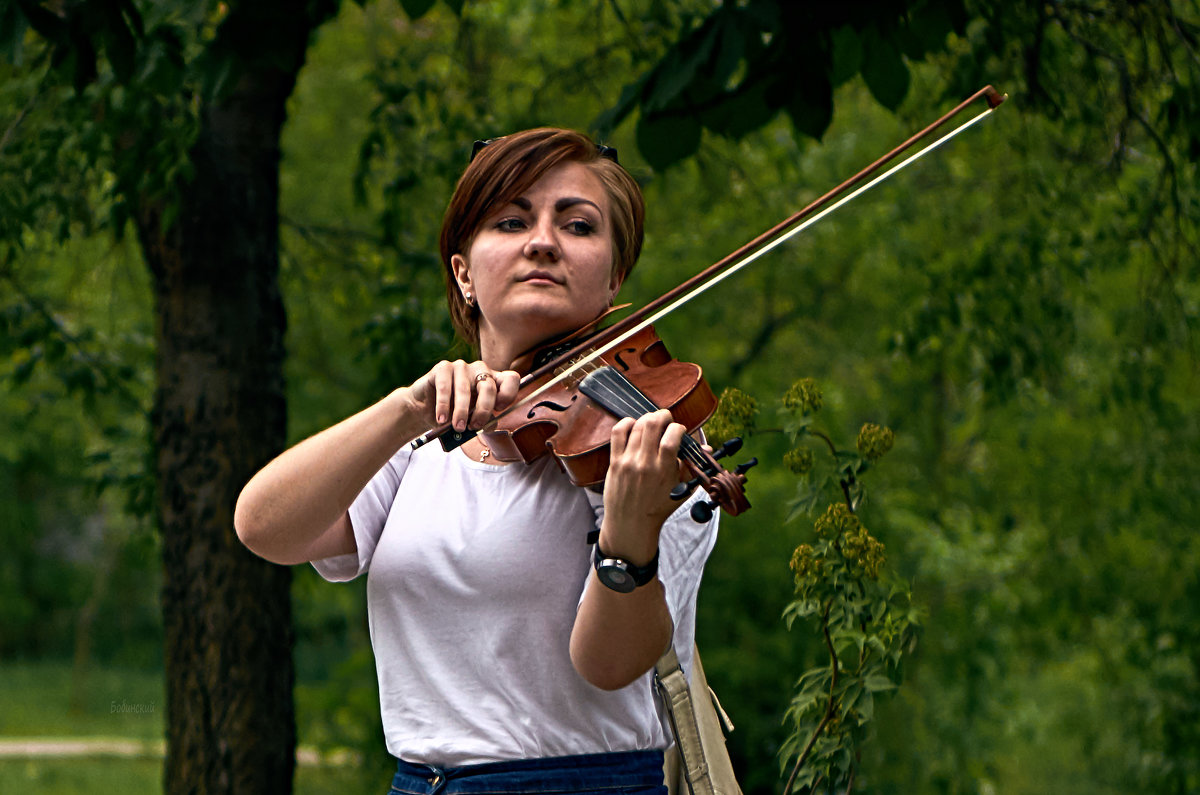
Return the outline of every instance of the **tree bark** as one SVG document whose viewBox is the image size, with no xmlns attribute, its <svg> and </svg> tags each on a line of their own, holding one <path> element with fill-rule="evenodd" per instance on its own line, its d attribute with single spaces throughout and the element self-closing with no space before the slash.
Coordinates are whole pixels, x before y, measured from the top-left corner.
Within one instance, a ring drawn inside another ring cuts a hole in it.
<svg viewBox="0 0 1200 795">
<path fill-rule="evenodd" d="M 313 30 L 336 9 L 336 2 L 303 4 L 261 1 L 232 6 L 209 50 L 229 68 L 229 87 L 201 106 L 199 134 L 190 154 L 195 176 L 178 190 L 175 207 L 147 200 L 136 208 L 139 238 L 155 285 L 157 384 L 153 421 L 164 576 L 162 599 L 167 689 L 167 753 L 163 790 L 168 793 L 291 793 L 295 754 L 290 571 L 257 558 L 239 543 L 232 526 L 233 507 L 243 484 L 286 444 L 286 407 L 283 376 L 285 317 L 278 281 L 278 203 L 279 141 L 287 103 Z"/>
</svg>

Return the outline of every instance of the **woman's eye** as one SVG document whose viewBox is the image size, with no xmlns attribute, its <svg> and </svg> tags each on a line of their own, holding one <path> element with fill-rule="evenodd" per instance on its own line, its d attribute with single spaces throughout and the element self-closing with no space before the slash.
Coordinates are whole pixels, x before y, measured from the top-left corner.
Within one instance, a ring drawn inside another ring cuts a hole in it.
<svg viewBox="0 0 1200 795">
<path fill-rule="evenodd" d="M 516 231 L 524 228 L 524 224 L 522 220 L 518 218 L 506 218 L 497 222 L 496 227 L 498 230 L 505 231 Z"/>
<path fill-rule="evenodd" d="M 577 235 L 586 235 L 590 234 L 594 231 L 594 227 L 589 221 L 578 219 L 567 223 L 565 227 L 570 233 Z"/>
</svg>

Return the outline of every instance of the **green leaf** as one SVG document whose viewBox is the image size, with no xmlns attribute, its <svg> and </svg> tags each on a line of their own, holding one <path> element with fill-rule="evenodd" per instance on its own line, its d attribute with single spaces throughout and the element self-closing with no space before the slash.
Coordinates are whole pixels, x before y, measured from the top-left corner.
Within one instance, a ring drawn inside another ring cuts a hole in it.
<svg viewBox="0 0 1200 795">
<path fill-rule="evenodd" d="M 16 0 L 16 4 L 20 9 L 27 23 L 38 33 L 48 41 L 56 45 L 62 45 L 66 43 L 67 33 L 67 24 L 54 14 L 48 11 L 37 2 L 33 0 Z"/>
<path fill-rule="evenodd" d="M 160 25 L 153 29 L 145 40 L 143 46 L 143 74 L 146 87 L 159 94 L 164 96 L 177 92 L 182 83 L 186 67 L 183 56 L 183 33 L 178 29 L 169 25 Z"/>
<path fill-rule="evenodd" d="M 949 34 L 956 31 L 961 32 L 965 24 L 966 12 L 960 2 L 925 3 L 920 12 L 908 15 L 904 38 L 904 53 L 911 58 L 921 59 L 926 53 L 942 49 Z"/>
<path fill-rule="evenodd" d="M 652 113 L 668 108 L 694 81 L 701 66 L 707 64 L 717 39 L 717 26 L 710 17 L 697 31 L 680 42 L 669 51 L 654 71 L 643 104 L 643 110 Z"/>
<path fill-rule="evenodd" d="M 730 7 L 726 6 L 714 17 L 717 42 L 715 48 L 715 54 L 710 60 L 711 80 L 722 89 L 734 73 L 744 56 L 747 36 L 754 35 L 754 31 L 750 30 L 743 23 L 743 17 L 740 13 L 730 12 L 721 13 Z"/>
<path fill-rule="evenodd" d="M 880 674 L 874 674 L 864 678 L 863 685 L 866 691 L 871 693 L 891 690 L 896 688 L 897 686 L 891 679 L 884 675 Z"/>
<path fill-rule="evenodd" d="M 16 3 L 5 3 L 0 10 L 0 57 L 12 64 L 20 64 L 24 36 L 29 24 L 27 18 L 19 11 Z"/>
<path fill-rule="evenodd" d="M 896 110 L 907 95 L 910 82 L 910 74 L 894 37 L 882 35 L 876 28 L 870 28 L 864 33 L 862 73 L 869 90 L 879 103 L 890 110 Z"/>
<path fill-rule="evenodd" d="M 860 72 L 863 58 L 863 50 L 861 41 L 856 31 L 851 26 L 847 25 L 834 30 L 831 37 L 832 43 L 832 68 L 830 78 L 834 86 L 841 85 L 855 76 Z"/>
<path fill-rule="evenodd" d="M 610 137 L 613 131 L 636 107 L 642 96 L 649 75 L 644 75 L 635 82 L 625 85 L 616 103 L 599 114 L 593 121 L 590 126 L 597 138 L 602 140 Z"/>
<path fill-rule="evenodd" d="M 642 116 L 637 124 L 636 138 L 639 151 L 650 166 L 657 170 L 663 170 L 676 162 L 691 155 L 698 149 L 701 137 L 701 126 L 695 118 L 689 115 L 672 114 L 655 116 Z"/>
<path fill-rule="evenodd" d="M 835 648 L 840 652 L 848 648 L 853 647 L 857 652 L 861 653 L 867 637 L 864 633 L 856 628 L 839 631 L 834 636 Z"/>
<path fill-rule="evenodd" d="M 119 82 L 128 83 L 133 77 L 135 70 L 137 50 L 137 44 L 131 31 L 126 27 L 122 18 L 118 16 L 105 27 L 103 34 L 104 50 Z"/>
<path fill-rule="evenodd" d="M 861 726 L 871 721 L 873 717 L 874 702 L 874 698 L 871 691 L 868 687 L 857 700 L 855 707 L 857 715 L 857 725 Z"/>
<path fill-rule="evenodd" d="M 435 4 L 437 0 L 401 0 L 401 5 L 410 20 L 415 20 L 419 19 L 427 13 Z"/>
<path fill-rule="evenodd" d="M 766 101 L 766 84 L 762 80 L 727 93 L 718 101 L 701 113 L 701 120 L 704 125 L 718 134 L 730 137 L 736 140 L 765 125 L 778 111 Z"/>
</svg>

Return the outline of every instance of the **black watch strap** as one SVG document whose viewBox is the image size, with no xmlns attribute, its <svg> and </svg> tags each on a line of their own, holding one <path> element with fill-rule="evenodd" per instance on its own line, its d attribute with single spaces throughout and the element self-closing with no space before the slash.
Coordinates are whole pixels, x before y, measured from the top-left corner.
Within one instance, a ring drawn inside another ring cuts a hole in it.
<svg viewBox="0 0 1200 795">
<path fill-rule="evenodd" d="M 610 589 L 623 593 L 628 593 L 650 582 L 656 575 L 658 570 L 659 556 L 657 549 L 652 560 L 643 566 L 636 566 L 622 559 L 609 556 L 601 550 L 599 543 L 594 546 L 593 563 L 599 580 Z"/>
</svg>

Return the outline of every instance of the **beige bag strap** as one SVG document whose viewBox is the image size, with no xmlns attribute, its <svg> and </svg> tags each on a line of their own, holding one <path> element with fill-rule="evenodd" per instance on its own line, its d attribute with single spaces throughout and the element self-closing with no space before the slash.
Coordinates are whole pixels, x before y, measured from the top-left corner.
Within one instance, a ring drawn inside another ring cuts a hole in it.
<svg viewBox="0 0 1200 795">
<path fill-rule="evenodd" d="M 743 795 L 734 775 L 725 742 L 725 733 L 734 728 L 707 683 L 697 649 L 693 648 L 691 686 L 702 695 L 697 702 L 693 700 L 686 676 L 682 670 L 675 650 L 671 646 L 656 664 L 655 682 L 665 705 L 676 742 L 677 758 L 669 753 L 665 767 L 667 785 L 672 794 L 682 795 L 685 786 L 689 795 Z"/>
</svg>

